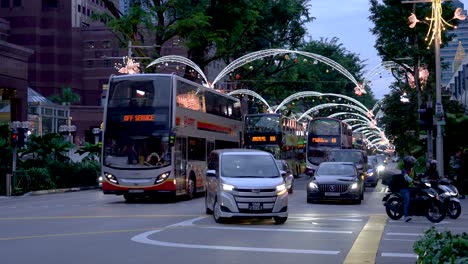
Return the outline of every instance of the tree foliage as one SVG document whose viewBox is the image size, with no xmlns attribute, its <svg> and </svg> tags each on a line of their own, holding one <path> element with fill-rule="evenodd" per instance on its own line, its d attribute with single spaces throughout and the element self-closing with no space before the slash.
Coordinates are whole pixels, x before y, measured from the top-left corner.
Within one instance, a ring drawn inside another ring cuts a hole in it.
<svg viewBox="0 0 468 264">
<path fill-rule="evenodd" d="M 78 94 L 74 93 L 72 88 L 70 87 L 63 87 L 61 93 L 62 94 L 55 94 L 49 97 L 50 100 L 54 102 L 59 104 L 68 105 L 76 103 L 80 101 L 80 97 Z"/>
<path fill-rule="evenodd" d="M 105 19 L 109 28 L 124 42 L 129 39 L 135 43 L 152 42 L 156 44 L 154 56 L 160 57 L 162 45 L 176 37 L 180 37 L 188 52 L 188 57 L 202 68 L 212 61 L 221 59 L 227 63 L 249 52 L 269 48 L 294 48 L 299 45 L 306 33 L 305 24 L 313 19 L 308 14 L 307 0 L 257 1 L 253 0 L 221 1 L 201 0 L 197 1 L 179 0 L 142 0 L 133 5 L 128 14 L 123 14 L 108 0 L 104 0 L 106 7 L 110 10 L 110 14 L 101 14 L 94 17 L 98 19 Z M 138 50 L 142 56 L 144 50 Z"/>
<path fill-rule="evenodd" d="M 375 46 L 382 61 L 392 61 L 400 66 L 390 70 L 396 79 L 391 90 L 391 94 L 384 98 L 384 106 L 385 116 L 378 125 L 384 128 L 387 135 L 394 139 L 394 143 L 400 153 L 416 153 L 424 149 L 425 141 L 418 141 L 419 133 L 424 133 L 418 125 L 418 111 L 419 105 L 435 98 L 435 63 L 434 48 L 425 40 L 430 26 L 418 22 L 414 28 L 410 28 L 408 17 L 413 13 L 421 20 L 426 17 L 431 17 L 431 3 L 404 4 L 399 0 L 370 0 L 370 19 L 375 26 L 370 30 L 377 38 Z M 415 89 L 411 89 L 408 84 L 407 73 L 415 76 L 417 66 L 426 66 L 430 74 L 425 88 L 418 81 Z M 454 9 L 451 4 L 443 4 L 442 16 L 454 26 L 459 22 L 452 20 Z M 442 35 L 442 46 L 454 37 L 443 30 Z M 406 104 L 400 103 L 400 97 L 404 91 L 408 94 L 410 102 Z"/>
</svg>

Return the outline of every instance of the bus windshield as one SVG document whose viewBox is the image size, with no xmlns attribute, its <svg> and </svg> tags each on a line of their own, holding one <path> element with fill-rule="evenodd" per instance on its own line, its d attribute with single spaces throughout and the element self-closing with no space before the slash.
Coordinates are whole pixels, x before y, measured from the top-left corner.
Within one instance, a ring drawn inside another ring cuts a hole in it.
<svg viewBox="0 0 468 264">
<path fill-rule="evenodd" d="M 245 127 L 246 132 L 270 132 L 279 133 L 281 132 L 280 123 L 280 115 L 260 115 L 258 116 L 253 115 L 246 117 L 246 129 Z"/>
<path fill-rule="evenodd" d="M 106 123 L 104 126 L 104 164 L 109 167 L 135 169 L 150 168 L 166 166 L 170 165 L 171 158 L 169 143 L 169 137 L 171 129 L 170 120 L 170 109 L 171 105 L 170 94 L 170 77 L 164 76 L 151 79 L 139 78 L 131 80 L 115 78 L 110 84 L 109 95 L 106 116 Z"/>
<path fill-rule="evenodd" d="M 333 136 L 340 135 L 340 123 L 334 120 L 320 119 L 316 119 L 318 120 L 312 120 L 309 127 L 309 133 L 313 135 L 328 136 Z"/>
</svg>

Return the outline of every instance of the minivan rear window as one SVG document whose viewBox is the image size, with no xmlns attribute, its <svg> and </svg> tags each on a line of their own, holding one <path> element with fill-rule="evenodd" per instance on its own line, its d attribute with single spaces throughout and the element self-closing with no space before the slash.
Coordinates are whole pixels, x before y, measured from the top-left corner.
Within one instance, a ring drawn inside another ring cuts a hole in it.
<svg viewBox="0 0 468 264">
<path fill-rule="evenodd" d="M 254 178 L 271 178 L 280 177 L 278 169 L 272 156 L 264 155 L 244 155 L 240 154 L 238 155 L 223 155 L 221 159 L 221 175 L 224 177 L 232 177 L 241 178 L 245 177 Z"/>
</svg>

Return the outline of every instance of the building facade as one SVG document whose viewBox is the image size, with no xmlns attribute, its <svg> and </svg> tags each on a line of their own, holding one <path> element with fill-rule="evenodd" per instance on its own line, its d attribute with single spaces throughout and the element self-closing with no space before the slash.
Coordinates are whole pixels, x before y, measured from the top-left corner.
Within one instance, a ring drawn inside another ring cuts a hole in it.
<svg viewBox="0 0 468 264">
<path fill-rule="evenodd" d="M 8 41 L 10 29 L 10 24 L 7 20 L 0 18 L 0 123 L 8 123 L 12 121 L 27 121 L 27 100 L 28 78 L 28 59 L 33 54 L 33 50 L 11 43 Z"/>
</svg>

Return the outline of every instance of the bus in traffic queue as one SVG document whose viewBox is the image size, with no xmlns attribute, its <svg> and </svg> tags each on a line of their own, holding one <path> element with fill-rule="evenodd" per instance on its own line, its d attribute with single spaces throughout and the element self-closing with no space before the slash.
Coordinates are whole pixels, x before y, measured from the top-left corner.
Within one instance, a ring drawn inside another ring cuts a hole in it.
<svg viewBox="0 0 468 264">
<path fill-rule="evenodd" d="M 367 141 L 366 137 L 363 132 L 352 132 L 352 142 L 353 148 L 362 150 L 367 151 Z"/>
<path fill-rule="evenodd" d="M 261 113 L 257 114 L 249 114 L 244 117 L 244 148 L 263 150 L 272 153 L 275 158 L 279 160 L 286 160 L 291 168 L 298 174 L 296 167 L 298 168 L 303 161 L 302 159 L 297 157 L 303 156 L 305 142 L 305 124 L 277 113 Z"/>
<path fill-rule="evenodd" d="M 167 194 L 171 196 L 187 195 L 190 199 L 198 192 L 205 192 L 204 180 L 205 176 L 207 155 L 214 149 L 240 147 L 242 124 L 239 100 L 176 75 L 164 74 L 135 74 L 131 75 L 114 76 L 110 77 L 104 113 L 102 160 L 102 190 L 104 194 L 122 195 L 128 201 L 160 194 Z"/>
<path fill-rule="evenodd" d="M 310 120 L 307 126 L 306 161 L 306 174 L 311 175 L 322 161 L 323 162 L 326 157 L 328 149 L 349 149 L 353 147 L 352 142 L 352 130 L 349 125 L 339 119 L 326 117 L 318 117 Z"/>
</svg>

